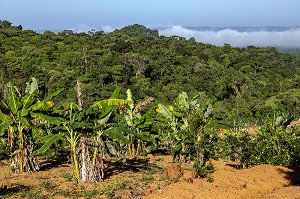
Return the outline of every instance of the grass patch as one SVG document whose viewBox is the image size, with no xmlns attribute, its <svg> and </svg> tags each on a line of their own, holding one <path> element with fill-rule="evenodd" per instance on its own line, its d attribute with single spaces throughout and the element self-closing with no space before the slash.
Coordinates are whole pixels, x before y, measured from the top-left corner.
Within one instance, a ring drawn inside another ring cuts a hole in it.
<svg viewBox="0 0 300 199">
<path fill-rule="evenodd" d="M 30 190 L 26 191 L 28 190 L 21 191 L 18 195 L 20 196 L 18 197 L 24 198 L 39 199 L 46 199 L 50 198 L 46 195 L 43 195 L 41 191 L 39 190 L 35 190 L 35 189 L 34 190 Z"/>
<path fill-rule="evenodd" d="M 87 194 L 83 197 L 90 199 L 88 198 L 94 198 L 100 194 L 100 191 L 95 189 L 94 189 L 90 191 L 87 192 L 89 193 L 85 193 Z"/>
<path fill-rule="evenodd" d="M 53 183 L 51 180 L 46 181 L 42 182 L 41 187 L 42 187 L 48 191 L 49 192 L 53 191 L 55 189 L 56 185 L 54 184 Z"/>
<path fill-rule="evenodd" d="M 160 167 L 148 165 L 146 168 L 146 169 L 141 170 L 141 173 L 147 175 L 152 175 L 156 173 L 160 173 L 159 174 L 163 173 L 164 169 L 162 168 L 158 168 Z"/>
<path fill-rule="evenodd" d="M 110 184 L 99 192 L 100 194 L 104 194 L 109 198 L 114 198 L 115 192 L 120 189 L 125 188 L 129 188 L 131 183 L 131 180 L 125 180 L 119 183 L 114 183 Z"/>
<path fill-rule="evenodd" d="M 149 176 L 143 175 L 140 179 L 140 181 L 147 184 L 154 181 L 154 177 L 153 176 Z"/>
<path fill-rule="evenodd" d="M 73 174 L 68 173 L 64 173 L 62 177 L 66 179 L 66 181 L 71 182 L 73 179 Z"/>
</svg>

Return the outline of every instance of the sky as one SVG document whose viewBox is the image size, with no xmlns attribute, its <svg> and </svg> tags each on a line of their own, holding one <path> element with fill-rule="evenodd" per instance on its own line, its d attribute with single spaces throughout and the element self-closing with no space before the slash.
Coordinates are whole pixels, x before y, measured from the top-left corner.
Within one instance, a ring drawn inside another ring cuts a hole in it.
<svg viewBox="0 0 300 199">
<path fill-rule="evenodd" d="M 135 24 L 140 24 L 149 27 L 156 27 L 178 25 L 185 27 L 188 26 L 216 26 L 220 27 L 235 26 L 300 26 L 300 0 L 199 0 L 0 0 L 0 19 L 6 19 L 16 24 L 20 24 L 26 28 L 31 29 L 48 29 L 50 30 L 59 29 L 63 30 L 81 25 L 97 28 L 104 26 L 119 27 Z"/>
<path fill-rule="evenodd" d="M 0 0 L 0 19 L 9 21 L 16 25 L 22 25 L 24 29 L 60 31 L 70 29 L 80 31 L 85 31 L 89 29 L 100 29 L 107 31 L 133 24 L 140 24 L 150 28 L 169 27 L 171 31 L 175 27 L 202 26 L 225 27 L 240 26 L 238 27 L 269 26 L 283 26 L 287 27 L 294 26 L 300 26 L 300 0 Z"/>
</svg>

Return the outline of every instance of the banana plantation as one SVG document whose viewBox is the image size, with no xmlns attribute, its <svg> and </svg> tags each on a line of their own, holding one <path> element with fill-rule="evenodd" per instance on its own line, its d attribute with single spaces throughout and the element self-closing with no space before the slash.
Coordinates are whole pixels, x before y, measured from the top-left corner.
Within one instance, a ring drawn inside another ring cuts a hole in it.
<svg viewBox="0 0 300 199">
<path fill-rule="evenodd" d="M 242 169 L 253 165 L 268 164 L 289 166 L 299 164 L 300 158 L 300 131 L 298 127 L 289 125 L 293 119 L 274 115 L 274 119 L 267 119 L 255 134 L 250 134 L 243 128 L 233 128 L 216 120 L 213 116 L 217 105 L 202 92 L 192 96 L 185 92 L 179 93 L 176 99 L 168 104 L 157 103 L 154 98 L 150 96 L 138 102 L 134 101 L 134 95 L 129 88 L 126 92 L 119 88 L 115 89 L 110 98 L 95 102 L 87 107 L 82 99 L 81 84 L 78 80 L 74 88 L 77 95 L 77 101 L 69 102 L 63 106 L 57 106 L 55 102 L 58 96 L 63 93 L 65 89 L 60 89 L 43 97 L 40 93 L 37 78 L 31 78 L 24 88 L 18 88 L 11 83 L 7 83 L 4 90 L 3 101 L 1 105 L 0 118 L 1 157 L 8 157 L 13 172 L 39 172 L 41 158 L 53 159 L 66 154 L 74 169 L 73 178 L 76 182 L 99 182 L 106 179 L 107 157 L 114 157 L 122 161 L 128 158 L 136 158 L 159 151 L 172 155 L 174 162 L 183 163 L 188 162 L 193 164 L 198 177 L 207 177 L 213 170 L 210 159 L 220 159 L 238 161 Z"/>
</svg>

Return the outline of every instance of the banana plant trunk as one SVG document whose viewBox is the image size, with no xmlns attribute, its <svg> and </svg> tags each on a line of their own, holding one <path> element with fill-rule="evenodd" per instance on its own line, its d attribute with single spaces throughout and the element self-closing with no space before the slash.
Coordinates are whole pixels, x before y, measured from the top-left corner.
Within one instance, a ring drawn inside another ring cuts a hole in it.
<svg viewBox="0 0 300 199">
<path fill-rule="evenodd" d="M 35 158 L 31 156 L 31 155 L 33 151 L 32 143 L 28 141 L 25 142 L 23 128 L 21 125 L 18 128 L 17 136 L 16 137 L 14 132 L 12 128 L 9 129 L 9 134 L 10 150 L 12 154 L 11 163 L 11 168 L 13 168 L 15 172 L 34 172 L 39 171 L 40 167 Z M 16 142 L 18 143 L 18 144 L 17 148 L 14 147 Z M 18 139 L 19 140 L 14 139 L 17 137 Z"/>
<path fill-rule="evenodd" d="M 104 155 L 101 144 L 95 140 L 94 140 L 90 138 L 83 138 L 83 136 L 80 140 L 81 146 L 81 164 L 80 162 L 81 168 L 81 182 L 98 182 L 103 180 L 104 176 L 104 165 L 103 163 Z M 91 161 L 91 155 L 89 149 L 89 147 L 94 147 L 94 151 L 93 158 Z"/>
<path fill-rule="evenodd" d="M 23 130 L 21 126 L 18 127 L 19 139 L 19 171 L 22 172 L 23 172 L 23 164 L 24 166 L 23 162 L 24 148 L 24 141 Z"/>
<path fill-rule="evenodd" d="M 74 169 L 75 175 L 77 182 L 80 182 L 80 176 L 79 165 L 76 152 L 76 145 L 74 146 L 73 144 L 71 148 L 73 155 Z"/>
<path fill-rule="evenodd" d="M 82 157 L 81 162 L 82 160 L 81 169 L 81 182 L 87 182 L 88 180 L 88 172 L 87 157 L 88 153 L 87 155 L 87 148 L 85 142 L 81 142 L 81 159 Z"/>
</svg>

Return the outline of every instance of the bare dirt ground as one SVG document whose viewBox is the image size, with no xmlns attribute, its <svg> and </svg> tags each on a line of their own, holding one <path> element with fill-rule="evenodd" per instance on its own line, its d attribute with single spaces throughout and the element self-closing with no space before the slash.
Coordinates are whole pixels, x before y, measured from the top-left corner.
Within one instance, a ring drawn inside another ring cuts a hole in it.
<svg viewBox="0 0 300 199">
<path fill-rule="evenodd" d="M 259 198 L 300 198 L 300 171 L 298 167 L 292 168 L 288 168 L 279 166 L 261 165 L 242 170 L 236 169 L 236 164 L 231 162 L 221 161 L 212 161 L 215 167 L 215 171 L 210 178 L 200 179 L 196 178 L 192 169 L 192 165 L 186 164 L 179 165 L 173 162 L 171 156 L 150 156 L 146 158 L 128 159 L 127 161 L 107 160 L 106 178 L 103 182 L 97 183 L 82 183 L 78 184 L 72 179 L 73 173 L 71 164 L 60 164 L 57 162 L 50 161 L 42 163 L 42 170 L 36 173 L 24 173 L 18 174 L 11 171 L 6 160 L 0 163 L 0 198 L 109 198 L 137 198 L 154 199 L 161 198 L 165 199 L 170 198 L 174 199 L 178 198 L 182 199 L 189 198 L 239 198 L 248 199 Z"/>
</svg>

